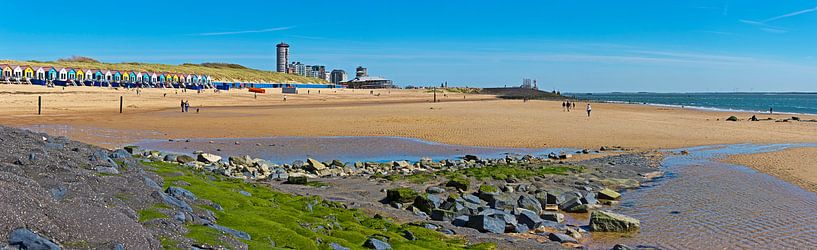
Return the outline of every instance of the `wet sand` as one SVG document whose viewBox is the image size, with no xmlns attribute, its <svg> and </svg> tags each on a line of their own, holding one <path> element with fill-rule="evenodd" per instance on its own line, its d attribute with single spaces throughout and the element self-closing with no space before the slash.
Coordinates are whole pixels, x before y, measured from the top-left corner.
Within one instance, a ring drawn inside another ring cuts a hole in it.
<svg viewBox="0 0 817 250">
<path fill-rule="evenodd" d="M 744 154 L 727 157 L 724 161 L 729 163 L 747 166 L 799 186 L 804 189 L 817 193 L 817 147 L 804 147 L 802 148 L 796 148 L 775 152 L 752 154 Z"/>
<path fill-rule="evenodd" d="M 145 139 L 194 138 L 253 138 L 279 136 L 397 136 L 458 145 L 479 146 L 539 148 L 597 148 L 601 146 L 620 146 L 639 149 L 676 148 L 700 145 L 747 143 L 778 143 L 817 142 L 817 123 L 799 122 L 776 123 L 771 121 L 751 122 L 725 122 L 725 118 L 733 114 L 746 119 L 752 114 L 715 112 L 639 105 L 611 104 L 594 104 L 593 117 L 588 118 L 583 111 L 563 112 L 558 101 L 538 101 L 498 100 L 492 96 L 449 93 L 447 97 L 437 96 L 444 102 L 431 104 L 432 94 L 421 90 L 373 90 L 381 96 L 371 95 L 369 90 L 321 90 L 311 89 L 309 94 L 289 95 L 287 102 L 282 102 L 282 95 L 274 90 L 255 99 L 254 95 L 241 90 L 217 93 L 177 93 L 173 90 L 147 89 L 138 96 L 131 90 L 109 90 L 104 88 L 74 87 L 65 90 L 35 86 L 0 85 L 0 124 L 22 127 L 42 126 L 47 132 L 62 133 L 74 139 L 107 147 L 113 147 Z M 183 98 L 192 104 L 191 113 L 180 113 L 179 103 Z M 36 101 L 41 94 L 44 99 L 44 115 L 36 115 Z M 125 114 L 118 114 L 120 95 L 125 97 Z M 779 120 L 791 115 L 775 115 Z M 812 116 L 800 116 L 804 119 L 816 119 Z"/>
</svg>

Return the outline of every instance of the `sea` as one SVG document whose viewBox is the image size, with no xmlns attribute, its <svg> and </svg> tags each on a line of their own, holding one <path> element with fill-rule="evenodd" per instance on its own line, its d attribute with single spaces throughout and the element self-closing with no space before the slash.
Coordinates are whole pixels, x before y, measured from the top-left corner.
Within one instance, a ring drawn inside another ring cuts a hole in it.
<svg viewBox="0 0 817 250">
<path fill-rule="evenodd" d="M 576 98 L 607 102 L 643 104 L 651 105 L 681 107 L 720 111 L 769 112 L 771 107 L 775 113 L 804 114 L 817 114 L 817 93 L 646 93 L 642 92 L 636 93 L 614 93 L 577 93 L 565 94 Z"/>
</svg>

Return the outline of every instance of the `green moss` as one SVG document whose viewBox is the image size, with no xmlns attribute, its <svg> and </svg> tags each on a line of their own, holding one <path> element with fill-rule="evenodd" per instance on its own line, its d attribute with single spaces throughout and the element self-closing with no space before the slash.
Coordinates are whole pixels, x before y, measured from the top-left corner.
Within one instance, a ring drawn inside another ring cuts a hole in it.
<svg viewBox="0 0 817 250">
<path fill-rule="evenodd" d="M 160 236 L 159 239 L 163 249 L 166 250 L 179 250 L 182 249 L 178 247 L 178 242 L 176 241 L 163 236 Z"/>
<path fill-rule="evenodd" d="M 387 190 L 387 200 L 392 201 L 403 203 L 406 203 L 414 201 L 415 197 L 419 195 L 419 193 L 413 189 L 404 187 L 399 187 L 401 188 L 396 188 Z"/>
<path fill-rule="evenodd" d="M 480 185 L 479 190 L 479 192 L 484 193 L 494 193 L 499 191 L 497 187 L 492 185 L 482 184 L 484 185 Z"/>
<path fill-rule="evenodd" d="M 325 249 L 328 243 L 333 242 L 355 249 L 360 249 L 368 236 L 378 234 L 384 235 L 390 238 L 390 243 L 394 249 L 463 249 L 467 245 L 460 237 L 450 237 L 434 231 L 416 227 L 409 228 L 419 239 L 415 241 L 408 241 L 402 237 L 402 230 L 408 227 L 385 219 L 373 218 L 355 209 L 346 209 L 339 203 L 323 201 L 320 197 L 314 196 L 305 197 L 276 192 L 264 185 L 256 185 L 235 179 L 211 180 L 206 174 L 198 173 L 171 163 L 144 163 L 156 169 L 157 173 L 165 178 L 165 183 L 172 183 L 176 181 L 186 181 L 192 185 L 184 187 L 194 193 L 197 197 L 214 201 L 223 207 L 225 211 L 213 211 L 218 219 L 217 224 L 250 234 L 253 240 L 242 240 L 252 249 L 269 249 L 272 241 L 277 248 L 312 249 Z M 219 245 L 219 239 L 223 234 L 207 227 L 188 225 L 190 232 L 187 236 L 201 243 Z M 250 198 L 240 194 L 234 190 L 244 190 L 253 194 Z M 411 195 L 416 196 L 416 191 L 404 188 L 403 194 Z"/>
<path fill-rule="evenodd" d="M 480 243 L 467 246 L 466 249 L 477 250 L 495 250 L 497 247 L 495 243 L 487 242 L 483 242 L 485 243 Z"/>
<path fill-rule="evenodd" d="M 462 190 L 468 190 L 471 181 L 464 177 L 460 176 L 455 176 L 450 178 L 446 185 L 448 187 L 453 187 Z"/>
<path fill-rule="evenodd" d="M 149 208 L 142 210 L 139 211 L 139 222 L 143 222 L 155 219 L 163 218 L 167 218 L 168 217 L 164 214 L 158 211 L 157 208 L 165 208 L 163 207 L 154 206 L 154 207 Z"/>
<path fill-rule="evenodd" d="M 479 180 L 490 179 L 503 180 L 511 177 L 524 179 L 536 176 L 559 175 L 566 175 L 572 173 L 581 173 L 585 168 L 578 166 L 526 166 L 504 165 L 502 166 L 494 166 L 479 168 L 471 168 L 459 170 L 452 173 L 448 173 L 449 178 L 458 179 L 462 175 L 475 178 Z"/>
</svg>

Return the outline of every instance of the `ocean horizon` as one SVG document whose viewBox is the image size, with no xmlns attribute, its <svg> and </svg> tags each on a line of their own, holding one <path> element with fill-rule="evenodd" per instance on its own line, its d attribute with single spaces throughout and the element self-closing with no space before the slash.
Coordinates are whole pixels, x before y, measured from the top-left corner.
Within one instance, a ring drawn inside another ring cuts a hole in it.
<svg viewBox="0 0 817 250">
<path fill-rule="evenodd" d="M 747 112 L 768 113 L 772 109 L 774 113 L 795 114 L 817 114 L 817 92 L 700 92 L 678 93 L 652 92 L 606 92 L 602 93 L 565 93 L 566 96 L 582 99 L 605 102 L 616 103 L 639 104 L 660 106 L 677 107 L 728 112 Z"/>
</svg>

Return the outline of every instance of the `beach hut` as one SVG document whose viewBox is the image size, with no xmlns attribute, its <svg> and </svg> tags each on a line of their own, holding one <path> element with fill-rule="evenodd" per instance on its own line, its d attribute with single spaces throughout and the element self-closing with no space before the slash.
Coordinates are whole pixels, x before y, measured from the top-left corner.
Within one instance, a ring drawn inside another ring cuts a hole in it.
<svg viewBox="0 0 817 250">
<path fill-rule="evenodd" d="M 125 82 L 130 82 L 130 73 L 132 72 L 125 71 L 124 73 L 123 71 L 121 78 L 122 76 L 122 81 Z"/>
<path fill-rule="evenodd" d="M 23 76 L 23 67 L 21 66 L 17 66 L 13 67 L 13 77 L 16 79 L 21 79 Z"/>
<path fill-rule="evenodd" d="M 58 71 L 58 76 L 57 80 L 64 81 L 68 80 L 67 79 L 67 77 L 68 69 L 64 68 L 60 68 Z"/>
<path fill-rule="evenodd" d="M 142 83 L 150 83 L 151 78 L 150 75 L 150 74 L 142 72 L 140 77 Z"/>
<path fill-rule="evenodd" d="M 122 80 L 122 73 L 118 71 L 114 71 L 113 74 L 113 81 L 116 82 L 121 82 Z"/>
<path fill-rule="evenodd" d="M 2 73 L 3 71 L 3 78 L 7 79 L 11 78 L 13 73 L 13 69 L 11 65 L 4 65 L 3 68 Z"/>
<path fill-rule="evenodd" d="M 79 81 L 84 81 L 85 79 L 85 73 L 84 71 L 80 69 L 76 69 L 75 75 L 75 79 Z"/>
<path fill-rule="evenodd" d="M 109 70 L 105 70 L 104 73 L 104 78 L 106 82 L 112 82 L 113 80 L 113 72 Z"/>
<path fill-rule="evenodd" d="M 201 75 L 201 77 L 200 78 L 203 84 L 209 84 L 209 77 L 206 75 Z"/>
<path fill-rule="evenodd" d="M 93 79 L 94 81 L 98 81 L 100 82 L 104 80 L 105 79 L 105 75 L 103 71 L 99 70 L 94 70 Z"/>
<path fill-rule="evenodd" d="M 157 78 L 158 82 L 160 83 L 164 83 L 166 82 L 166 78 L 164 74 L 159 74 Z"/>
<path fill-rule="evenodd" d="M 173 74 L 173 82 L 177 83 L 181 83 L 179 81 L 180 78 L 178 77 L 181 75 L 177 74 Z"/>
<path fill-rule="evenodd" d="M 129 74 L 129 81 L 133 83 L 133 82 L 137 82 L 138 81 L 137 74 L 136 72 L 130 71 Z"/>
<path fill-rule="evenodd" d="M 0 64 L 0 78 L 5 78 L 5 77 L 4 73 L 6 65 L 4 65 Z"/>
<path fill-rule="evenodd" d="M 58 78 L 59 71 L 55 68 L 51 67 L 47 67 L 45 73 L 46 71 L 46 80 L 57 80 Z"/>
<path fill-rule="evenodd" d="M 93 70 L 89 69 L 85 69 L 84 71 L 85 77 L 85 81 L 93 81 L 94 74 L 95 72 Z"/>
<path fill-rule="evenodd" d="M 191 83 L 197 84 L 199 83 L 199 79 L 198 75 L 192 74 L 191 75 Z"/>
<path fill-rule="evenodd" d="M 167 73 L 163 74 L 165 75 L 166 82 L 171 83 L 173 82 L 173 74 Z"/>
<path fill-rule="evenodd" d="M 77 78 L 76 70 L 72 69 L 69 69 L 67 72 L 67 79 L 70 80 L 76 80 Z"/>
<path fill-rule="evenodd" d="M 36 78 L 36 79 L 40 80 L 44 80 L 46 79 L 46 75 L 47 69 L 46 67 L 38 67 L 35 72 Z"/>
<path fill-rule="evenodd" d="M 153 83 L 157 83 L 158 81 L 158 75 L 154 72 L 155 73 L 150 73 L 150 82 Z"/>
<path fill-rule="evenodd" d="M 25 66 L 23 70 L 23 74 L 25 79 L 33 79 L 34 77 L 34 70 L 33 68 L 29 66 Z"/>
</svg>

